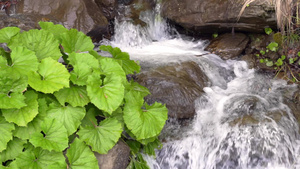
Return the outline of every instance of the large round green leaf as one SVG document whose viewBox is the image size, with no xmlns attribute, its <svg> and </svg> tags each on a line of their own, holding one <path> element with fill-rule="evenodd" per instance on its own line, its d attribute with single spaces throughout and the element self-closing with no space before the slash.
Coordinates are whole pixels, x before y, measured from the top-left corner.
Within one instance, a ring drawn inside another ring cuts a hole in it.
<svg viewBox="0 0 300 169">
<path fill-rule="evenodd" d="M 41 61 L 38 72 L 31 72 L 28 76 L 29 84 L 34 90 L 39 91 L 46 93 L 52 93 L 61 89 L 64 87 L 69 87 L 69 80 L 70 74 L 69 74 L 67 69 L 60 63 L 56 61 L 51 58 L 46 58 Z"/>
<path fill-rule="evenodd" d="M 62 25 L 58 24 L 55 25 L 51 22 L 39 22 L 40 27 L 44 30 L 46 30 L 53 34 L 55 38 L 61 42 L 60 34 L 61 36 L 61 34 L 66 32 L 69 30 Z"/>
<path fill-rule="evenodd" d="M 89 103 L 90 101 L 90 100 L 87 94 L 86 87 L 82 86 L 77 86 L 71 85 L 70 88 L 64 88 L 60 90 L 59 91 L 54 93 L 55 96 L 60 103 L 61 105 L 65 105 L 66 102 L 70 104 L 74 107 L 80 106 L 78 107 L 83 107 Z"/>
<path fill-rule="evenodd" d="M 29 72 L 38 70 L 38 61 L 36 56 L 34 52 L 24 47 L 15 47 L 17 48 L 12 48 L 11 57 L 11 61 L 12 61 L 11 65 L 8 65 L 7 60 L 2 57 L 0 57 L 0 71 L 6 71 L 11 76 L 15 76 L 17 77 L 27 75 Z"/>
<path fill-rule="evenodd" d="M 47 150 L 51 151 L 53 150 L 58 152 L 62 151 L 66 148 L 68 147 L 68 136 L 67 131 L 63 124 L 59 121 L 55 119 L 51 118 L 46 118 L 42 124 L 41 125 L 41 131 L 35 132 L 29 140 L 35 147 L 40 147 Z"/>
<path fill-rule="evenodd" d="M 65 159 L 62 152 L 57 152 L 44 150 L 41 148 L 33 148 L 25 150 L 23 153 L 22 152 L 16 160 L 17 164 L 20 169 L 48 169 L 59 168 L 59 166 L 61 166 L 65 163 Z"/>
<path fill-rule="evenodd" d="M 122 83 L 122 78 L 117 76 L 110 75 L 106 76 L 104 75 L 100 76 L 100 75 L 95 74 L 90 76 L 89 77 L 87 83 L 87 91 L 91 101 L 94 105 L 100 109 L 105 111 L 111 114 L 111 113 L 119 107 L 123 100 L 124 96 L 124 87 Z"/>
<path fill-rule="evenodd" d="M 33 134 L 36 132 L 40 132 L 41 130 L 41 125 L 47 115 L 48 107 L 47 103 L 45 98 L 41 98 L 43 99 L 38 99 L 38 109 L 39 113 L 38 114 L 32 121 L 28 123 L 26 127 L 18 126 L 16 126 L 16 128 L 13 132 L 13 134 L 14 136 L 19 138 L 23 140 L 25 140 L 31 138 L 32 134 Z"/>
<path fill-rule="evenodd" d="M 82 32 L 79 32 L 79 31 L 75 29 L 72 29 L 66 32 L 61 35 L 62 43 L 63 48 L 66 53 L 79 52 L 81 52 L 93 50 L 94 46 L 90 37 L 89 37 Z"/>
<path fill-rule="evenodd" d="M 20 28 L 14 27 L 6 27 L 0 30 L 0 43 L 9 43 L 11 38 L 20 32 Z"/>
<path fill-rule="evenodd" d="M 12 139 L 14 140 L 10 140 L 7 145 L 6 149 L 0 153 L 0 159 L 3 161 L 0 161 L 0 162 L 4 162 L 8 160 L 12 160 L 16 158 L 23 150 L 23 144 L 27 143 L 26 142 L 26 141 L 20 139 L 15 137 L 15 138 Z"/>
<path fill-rule="evenodd" d="M 68 58 L 69 62 L 73 67 L 74 68 L 71 74 L 70 80 L 75 84 L 80 85 L 85 85 L 89 75 L 91 75 L 93 71 L 101 69 L 100 68 L 99 63 L 97 59 L 93 56 L 87 53 L 71 53 Z"/>
<path fill-rule="evenodd" d="M 67 130 L 68 136 L 76 132 L 80 124 L 86 113 L 86 112 L 84 107 L 73 107 L 69 105 L 68 106 L 60 107 L 55 106 L 51 107 L 50 108 L 47 113 L 48 113 L 49 117 L 51 117 L 55 118 L 61 123 L 62 123 Z"/>
<path fill-rule="evenodd" d="M 19 109 L 6 109 L 2 110 L 3 115 L 8 122 L 12 122 L 18 125 L 19 126 L 26 126 L 27 124 L 28 123 L 34 119 L 39 112 L 38 111 L 38 100 L 37 102 L 38 95 L 33 91 L 29 91 L 25 93 L 25 98 L 26 96 L 25 103 L 28 105 Z"/>
<path fill-rule="evenodd" d="M 126 79 L 126 75 L 124 71 L 117 61 L 111 58 L 108 58 L 104 57 L 100 59 L 99 60 L 101 67 L 103 73 L 105 74 L 109 74 L 113 76 L 117 76 L 121 78 L 122 78 L 123 82 L 124 81 L 128 80 Z"/>
<path fill-rule="evenodd" d="M 167 117 L 168 112 L 167 108 L 163 105 L 155 102 L 154 104 L 150 106 L 146 104 L 145 105 L 145 109 L 141 109 L 140 103 L 136 104 L 132 102 L 126 102 L 124 109 L 124 120 L 126 125 L 136 137 L 138 141 L 139 140 L 150 138 L 156 136 L 160 133 L 163 128 L 168 116 Z M 126 97 L 126 101 L 127 100 L 131 98 L 134 100 L 136 99 L 132 96 L 127 96 L 131 94 L 129 92 Z"/>
<path fill-rule="evenodd" d="M 6 121 L 5 120 L 1 115 L 0 113 L 0 131 L 1 135 L 0 140 L 0 152 L 1 152 L 7 148 L 7 143 L 11 140 L 13 139 L 12 133 L 12 129 L 13 130 L 15 129 L 14 124 L 10 123 L 9 123 Z"/>
<path fill-rule="evenodd" d="M 0 72 L 0 105 L 0 109 L 7 109 L 16 108 L 18 109 L 22 107 L 26 106 L 25 99 L 25 98 L 22 92 L 28 87 L 27 78 L 23 76 L 16 78 L 18 77 L 12 77 L 7 74 L 1 74 L 4 72 Z"/>
<path fill-rule="evenodd" d="M 98 162 L 94 154 L 86 144 L 80 140 L 76 138 L 72 144 L 71 144 L 69 149 L 67 150 L 67 154 L 68 160 L 70 164 L 70 168 L 75 169 L 99 169 Z"/>
<path fill-rule="evenodd" d="M 94 125 L 94 126 L 87 125 L 85 126 L 81 126 L 80 130 L 79 130 L 78 134 L 81 140 L 85 141 L 88 145 L 92 147 L 92 150 L 97 152 L 101 154 L 106 154 L 117 142 L 121 136 L 123 129 L 120 123 L 116 119 L 112 118 L 107 118 L 101 122 L 99 126 Z"/>
<path fill-rule="evenodd" d="M 20 46 L 23 46 L 35 52 L 36 55 L 39 61 L 40 60 L 50 57 L 57 61 L 61 56 L 62 55 L 59 48 L 59 44 L 58 40 L 56 40 L 53 34 L 45 30 L 41 30 L 33 29 L 26 32 L 24 32 L 12 38 L 9 44 L 9 47 L 12 48 Z"/>
</svg>

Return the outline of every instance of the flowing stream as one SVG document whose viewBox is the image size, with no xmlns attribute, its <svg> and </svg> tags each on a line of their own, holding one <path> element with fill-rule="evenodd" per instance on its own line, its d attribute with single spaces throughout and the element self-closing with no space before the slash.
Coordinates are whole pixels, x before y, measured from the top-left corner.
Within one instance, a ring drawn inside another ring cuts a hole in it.
<svg viewBox="0 0 300 169">
<path fill-rule="evenodd" d="M 248 69 L 246 62 L 233 60 L 224 61 L 217 56 L 203 50 L 207 41 L 196 41 L 180 36 L 165 23 L 156 13 L 144 12 L 140 19 L 147 23 L 147 27 L 136 26 L 128 21 L 116 22 L 116 32 L 114 38 L 111 42 L 103 42 L 119 47 L 130 54 L 131 58 L 140 61 L 143 70 L 172 62 L 180 62 L 190 60 L 196 62 L 209 78 L 209 86 L 204 88 L 205 94 L 195 100 L 196 116 L 186 127 L 171 122 L 167 124 L 163 132 L 163 148 L 157 151 L 157 158 L 145 156 L 149 166 L 153 169 L 249 169 L 253 168 L 262 169 L 300 169 L 299 147 L 300 143 L 299 126 L 288 106 L 283 103 L 283 96 L 290 97 L 297 86 L 287 84 L 284 80 L 275 80 L 253 69 Z"/>
</svg>

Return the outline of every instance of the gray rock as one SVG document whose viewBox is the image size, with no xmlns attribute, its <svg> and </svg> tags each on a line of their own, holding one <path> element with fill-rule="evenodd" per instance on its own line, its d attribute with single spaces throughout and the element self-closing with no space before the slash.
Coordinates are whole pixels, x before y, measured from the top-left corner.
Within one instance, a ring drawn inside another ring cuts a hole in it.
<svg viewBox="0 0 300 169">
<path fill-rule="evenodd" d="M 154 103 L 155 101 L 160 102 L 165 104 L 169 111 L 168 116 L 180 119 L 185 118 L 191 118 L 195 115 L 194 100 L 203 94 L 203 89 L 207 84 L 208 79 L 196 63 L 190 61 L 177 64 L 169 65 L 156 68 L 153 70 L 146 72 L 137 75 L 137 82 L 146 87 L 151 91 L 151 95 L 147 96 L 145 100 L 150 104 Z"/>
<path fill-rule="evenodd" d="M 120 141 L 107 153 L 109 154 L 100 154 L 96 152 L 94 153 L 98 161 L 99 168 L 102 169 L 126 169 L 129 163 L 130 148 L 124 142 Z"/>
<path fill-rule="evenodd" d="M 239 21 L 237 23 L 237 17 L 242 7 L 242 1 L 228 0 L 164 0 L 163 2 L 162 15 L 172 21 L 195 33 L 205 33 L 226 32 L 231 31 L 234 26 L 235 31 L 254 32 L 263 32 L 265 27 L 269 26 L 273 28 L 277 28 L 276 24 L 276 20 L 274 7 L 268 0 L 254 1 L 246 8 Z"/>
<path fill-rule="evenodd" d="M 245 49 L 249 41 L 249 39 L 247 35 L 241 33 L 237 33 L 233 34 L 227 33 L 228 34 L 224 34 L 218 37 L 211 42 L 206 49 L 207 50 L 218 55 L 222 58 L 226 60 L 228 59 L 232 59 L 239 56 Z"/>
<path fill-rule="evenodd" d="M 39 21 L 51 21 L 55 23 L 59 23 L 63 24 L 66 28 L 75 28 L 85 33 L 105 27 L 109 24 L 107 20 L 99 8 L 93 0 L 51 0 L 53 1 L 45 0 L 23 0 L 18 2 L 15 6 L 16 10 L 10 13 L 12 14 L 9 17 L 3 12 L 0 13 L 0 19 L 4 21 L 10 20 L 14 23 L 5 22 L 0 24 L 0 28 L 8 26 L 19 26 L 25 30 L 39 27 L 38 24 Z"/>
</svg>

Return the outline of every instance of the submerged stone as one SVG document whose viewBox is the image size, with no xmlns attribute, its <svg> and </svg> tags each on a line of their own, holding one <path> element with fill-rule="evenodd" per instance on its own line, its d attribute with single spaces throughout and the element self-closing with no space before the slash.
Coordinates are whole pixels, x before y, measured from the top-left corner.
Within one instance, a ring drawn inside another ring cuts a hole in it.
<svg viewBox="0 0 300 169">
<path fill-rule="evenodd" d="M 169 117 L 172 117 L 180 119 L 185 118 L 192 118 L 195 114 L 194 102 L 198 97 L 202 95 L 203 91 L 203 87 L 207 86 L 208 79 L 197 64 L 194 62 L 191 61 L 187 62 L 159 67 L 153 70 L 139 74 L 137 77 L 137 81 L 142 85 L 146 87 L 151 91 L 151 95 L 147 96 L 145 100 L 150 104 L 157 102 L 165 103 L 169 111 Z"/>
</svg>

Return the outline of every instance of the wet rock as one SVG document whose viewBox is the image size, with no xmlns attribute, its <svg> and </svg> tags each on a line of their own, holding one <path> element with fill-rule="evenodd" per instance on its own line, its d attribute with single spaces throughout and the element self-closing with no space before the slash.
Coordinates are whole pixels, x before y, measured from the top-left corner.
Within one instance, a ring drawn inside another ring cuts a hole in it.
<svg viewBox="0 0 300 169">
<path fill-rule="evenodd" d="M 203 94 L 203 87 L 205 87 L 208 80 L 206 76 L 195 62 L 189 62 L 184 62 L 180 64 L 176 64 L 159 67 L 153 70 L 146 72 L 137 75 L 137 82 L 149 89 L 152 95 L 147 96 L 145 100 L 150 104 L 154 103 L 155 101 L 160 102 L 165 104 L 169 110 L 169 117 L 172 117 L 180 119 L 185 118 L 191 118 L 195 115 L 194 100 Z"/>
<path fill-rule="evenodd" d="M 117 19 L 120 21 L 125 21 L 123 20 L 130 21 L 136 25 L 146 26 L 146 24 L 140 16 L 142 12 L 150 11 L 154 10 L 155 5 L 155 1 L 153 0 L 133 0 L 126 3 L 124 3 L 128 1 L 121 2 L 118 3 L 124 4 L 126 5 L 123 5 L 119 6 Z"/>
<path fill-rule="evenodd" d="M 101 9 L 105 17 L 109 20 L 110 20 L 114 19 L 117 13 L 117 4 L 118 4 L 116 0 L 95 0 L 95 2 Z"/>
<path fill-rule="evenodd" d="M 246 55 L 243 55 L 241 58 L 241 60 L 245 61 L 246 63 L 247 61 L 248 68 L 251 69 L 255 67 L 256 63 L 256 59 L 254 55 L 250 54 Z"/>
<path fill-rule="evenodd" d="M 245 49 L 249 41 L 249 37 L 244 34 L 240 33 L 237 33 L 233 34 L 227 33 L 228 34 L 223 34 L 218 37 L 211 42 L 207 47 L 206 50 L 207 50 L 218 55 L 222 58 L 226 60 L 228 59 L 232 59 L 239 56 Z"/>
<path fill-rule="evenodd" d="M 170 20 L 195 33 L 205 33 L 226 32 L 231 31 L 234 26 L 234 31 L 253 32 L 263 32 L 265 27 L 269 26 L 276 29 L 276 20 L 274 6 L 269 0 L 254 1 L 246 8 L 239 21 L 237 23 L 237 17 L 242 7 L 242 1 L 224 0 L 163 0 L 162 15 Z"/>
<path fill-rule="evenodd" d="M 126 168 L 129 163 L 130 148 L 123 142 L 121 141 L 119 141 L 108 153 L 103 155 L 95 152 L 96 153 L 94 153 L 98 161 L 99 168 L 102 169 L 126 169 Z"/>
<path fill-rule="evenodd" d="M 19 26 L 27 30 L 30 28 L 38 28 L 38 21 L 51 21 L 55 23 L 59 23 L 63 24 L 66 28 L 75 28 L 85 33 L 87 33 L 93 30 L 103 30 L 98 28 L 106 27 L 109 23 L 99 8 L 93 0 L 71 0 L 73 1 L 65 0 L 55 0 L 51 1 L 45 0 L 23 0 L 16 4 L 16 9 L 12 15 L 6 17 L 4 12 L 0 13 L 1 20 L 6 21 L 14 21 L 10 22 L 1 23 L 0 27 L 13 26 Z"/>
<path fill-rule="evenodd" d="M 300 89 L 298 85 L 298 90 L 294 93 L 292 97 L 285 97 L 284 100 L 285 104 L 289 105 L 288 106 L 291 110 L 291 111 L 294 115 L 300 126 Z"/>
</svg>

